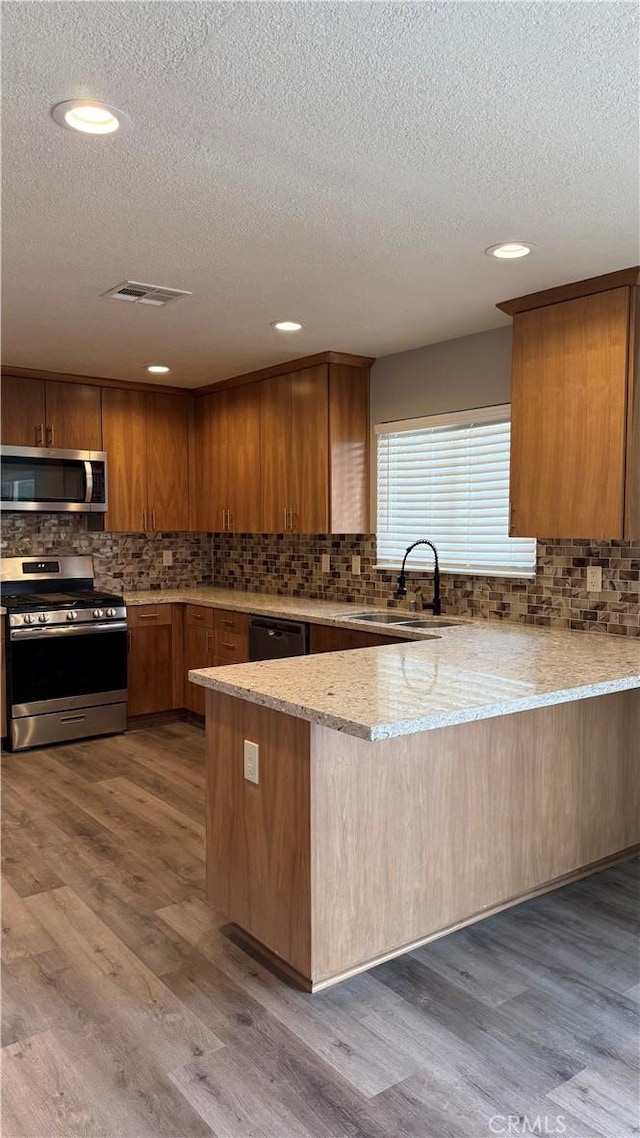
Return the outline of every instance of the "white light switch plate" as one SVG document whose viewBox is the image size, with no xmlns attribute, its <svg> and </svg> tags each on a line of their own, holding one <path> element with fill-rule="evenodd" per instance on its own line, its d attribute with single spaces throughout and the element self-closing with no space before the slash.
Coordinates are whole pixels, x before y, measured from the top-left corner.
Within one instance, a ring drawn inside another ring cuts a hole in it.
<svg viewBox="0 0 640 1138">
<path fill-rule="evenodd" d="M 330 554 L 321 554 L 321 572 L 330 572 Z"/>
<path fill-rule="evenodd" d="M 587 567 L 587 592 L 602 592 L 602 567 L 598 566 Z"/>
<path fill-rule="evenodd" d="M 360 575 L 361 571 L 361 557 L 358 555 L 353 555 L 351 561 L 352 575 Z"/>
<path fill-rule="evenodd" d="M 164 550 L 162 554 L 162 560 L 163 566 L 168 567 L 173 566 L 173 552 L 170 550 Z"/>
<path fill-rule="evenodd" d="M 259 784 L 259 745 L 246 739 L 244 741 L 244 778 L 252 783 Z"/>
</svg>

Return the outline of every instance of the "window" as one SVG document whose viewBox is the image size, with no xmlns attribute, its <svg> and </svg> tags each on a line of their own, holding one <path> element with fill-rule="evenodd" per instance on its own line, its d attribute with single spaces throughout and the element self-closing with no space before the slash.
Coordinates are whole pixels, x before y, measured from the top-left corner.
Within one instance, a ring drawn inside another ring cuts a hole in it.
<svg viewBox="0 0 640 1138">
<path fill-rule="evenodd" d="M 400 566 L 406 547 L 419 538 L 427 538 L 436 545 L 443 571 L 504 576 L 534 576 L 536 559 L 536 539 L 513 539 L 508 536 L 509 500 L 510 405 L 503 405 L 451 414 L 377 425 L 377 537 L 378 565 L 390 567 Z M 433 556 L 428 547 L 418 547 L 411 556 L 410 567 L 433 566 Z"/>
</svg>

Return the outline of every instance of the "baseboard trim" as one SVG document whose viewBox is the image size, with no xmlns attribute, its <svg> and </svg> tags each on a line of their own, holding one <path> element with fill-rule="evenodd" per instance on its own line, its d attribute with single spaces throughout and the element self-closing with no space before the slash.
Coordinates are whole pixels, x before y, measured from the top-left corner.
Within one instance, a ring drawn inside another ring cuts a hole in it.
<svg viewBox="0 0 640 1138">
<path fill-rule="evenodd" d="M 430 933 L 356 965 L 341 972 L 314 980 L 304 976 L 236 924 L 228 924 L 221 931 L 261 963 L 282 978 L 309 993 L 319 992 L 461 929 L 536 897 L 555 890 L 637 856 L 640 852 L 640 843 L 547 882 L 524 893 L 481 910 L 458 922 Z"/>
</svg>

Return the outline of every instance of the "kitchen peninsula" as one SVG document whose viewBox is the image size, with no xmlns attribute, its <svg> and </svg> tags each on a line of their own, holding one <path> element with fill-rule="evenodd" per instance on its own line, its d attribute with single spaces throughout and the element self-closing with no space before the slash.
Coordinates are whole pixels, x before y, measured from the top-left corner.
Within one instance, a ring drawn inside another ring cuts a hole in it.
<svg viewBox="0 0 640 1138">
<path fill-rule="evenodd" d="M 640 641 L 475 621 L 439 630 L 438 639 L 190 672 L 191 680 L 207 689 L 207 875 L 209 900 L 232 921 L 239 933 L 302 986 L 313 992 L 445 933 L 633 853 L 640 840 Z M 256 783 L 244 777 L 244 740 L 259 745 Z"/>
</svg>

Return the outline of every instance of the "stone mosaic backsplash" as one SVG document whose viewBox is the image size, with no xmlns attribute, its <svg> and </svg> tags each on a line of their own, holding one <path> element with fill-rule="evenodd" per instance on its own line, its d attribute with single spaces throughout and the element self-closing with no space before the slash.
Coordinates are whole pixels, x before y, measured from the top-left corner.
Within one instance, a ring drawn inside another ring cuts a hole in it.
<svg viewBox="0 0 640 1138">
<path fill-rule="evenodd" d="M 117 593 L 139 589 L 177 588 L 212 584 L 212 570 L 211 535 L 200 533 L 129 533 L 89 532 L 86 514 L 32 513 L 3 513 L 0 548 L 3 556 L 51 554 L 56 555 L 93 554 L 95 580 L 98 588 Z M 162 550 L 172 550 L 174 564 L 170 567 L 163 566 Z"/>
<path fill-rule="evenodd" d="M 537 573 L 534 579 L 523 579 L 443 574 L 441 580 L 443 611 L 452 614 L 511 620 L 542 626 L 640 636 L 640 543 L 540 539 L 537 548 Z M 376 570 L 376 535 L 265 535 L 215 534 L 213 542 L 213 575 L 216 586 L 383 606 L 397 604 L 393 596 L 397 573 Z M 603 592 L 597 595 L 586 592 L 586 565 L 600 565 L 603 570 Z M 424 585 L 426 598 L 431 600 L 431 585 L 428 574 L 407 572 L 408 589 L 415 591 Z M 321 556 L 327 552 L 331 558 L 331 572 L 321 572 Z M 351 559 L 354 554 L 361 558 L 361 575 L 352 574 Z"/>
<path fill-rule="evenodd" d="M 2 556 L 50 554 L 93 554 L 97 587 L 115 592 L 209 585 L 285 595 L 300 596 L 377 606 L 397 605 L 394 594 L 397 573 L 376 570 L 376 535 L 279 535 L 180 533 L 108 533 L 88 531 L 87 515 L 30 513 L 2 515 Z M 452 614 L 518 621 L 541 626 L 576 629 L 640 637 L 640 543 L 540 539 L 537 550 L 537 573 L 535 579 L 520 579 L 442 574 L 441 587 L 444 611 Z M 586 591 L 586 565 L 600 565 L 603 570 L 603 592 L 597 595 Z M 415 591 L 424 586 L 426 598 L 432 597 L 429 574 L 408 572 L 408 588 Z M 330 573 L 321 572 L 321 556 L 327 552 L 331 559 Z M 354 555 L 361 557 L 361 575 L 353 575 L 351 561 Z M 162 562 L 163 549 L 173 552 L 173 566 L 165 567 Z"/>
</svg>

